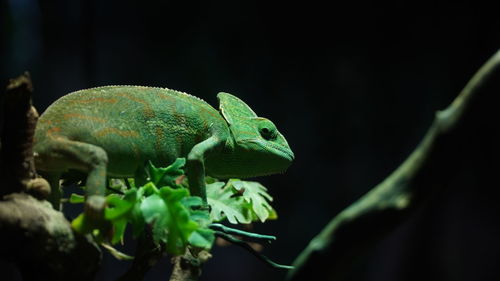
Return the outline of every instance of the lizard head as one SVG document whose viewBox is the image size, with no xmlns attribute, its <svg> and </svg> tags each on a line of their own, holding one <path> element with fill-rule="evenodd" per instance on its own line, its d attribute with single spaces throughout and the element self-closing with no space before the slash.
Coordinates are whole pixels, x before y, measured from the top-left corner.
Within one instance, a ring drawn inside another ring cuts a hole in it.
<svg viewBox="0 0 500 281">
<path fill-rule="evenodd" d="M 218 93 L 218 97 L 220 104 L 220 111 L 229 126 L 230 131 L 234 144 L 232 152 L 230 156 L 225 157 L 225 162 L 227 177 L 245 177 L 258 176 L 283 172 L 285 171 L 294 159 L 294 155 L 286 140 L 271 121 L 262 117 L 258 117 L 248 105 L 238 98 L 228 93 Z"/>
</svg>

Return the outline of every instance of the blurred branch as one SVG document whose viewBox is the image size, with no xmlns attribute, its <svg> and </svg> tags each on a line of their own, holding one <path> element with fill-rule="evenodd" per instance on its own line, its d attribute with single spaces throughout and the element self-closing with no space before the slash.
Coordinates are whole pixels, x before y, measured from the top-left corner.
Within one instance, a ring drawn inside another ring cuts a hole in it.
<svg viewBox="0 0 500 281">
<path fill-rule="evenodd" d="M 143 280 L 145 276 L 150 269 L 155 266 L 162 257 L 166 255 L 165 250 L 165 245 L 162 243 L 158 244 L 154 242 L 151 229 L 147 227 L 141 235 L 138 240 L 132 266 L 127 270 L 128 271 L 115 281 L 130 281 Z"/>
<path fill-rule="evenodd" d="M 443 186 L 436 182 L 436 178 L 443 178 L 451 174 L 454 160 L 450 155 L 460 156 L 455 150 L 450 153 L 450 147 L 458 141 L 465 141 L 456 135 L 466 131 L 471 128 L 463 125 L 464 116 L 481 110 L 475 99 L 486 97 L 480 95 L 483 86 L 499 68 L 500 62 L 500 50 L 495 55 L 488 60 L 472 78 L 458 96 L 445 110 L 437 112 L 435 119 L 421 142 L 409 157 L 390 175 L 382 182 L 357 201 L 345 209 L 332 219 L 328 224 L 309 244 L 297 258 L 294 263 L 295 268 L 288 273 L 288 280 L 308 280 L 313 276 L 321 276 L 330 280 L 340 280 L 348 272 L 353 261 L 368 248 L 376 243 L 386 234 L 395 228 L 411 214 L 413 210 L 420 206 Z"/>
<path fill-rule="evenodd" d="M 0 174 L 6 186 L 0 190 L 0 196 L 14 192 L 20 192 L 25 191 L 27 180 L 34 179 L 36 173 L 34 168 L 32 152 L 32 140 L 36 124 L 38 118 L 38 114 L 32 105 L 31 101 L 31 97 L 33 89 L 29 74 L 26 73 L 17 78 L 10 80 L 3 97 L 4 107 L 3 113 L 4 127 L 1 136 L 2 144 L 2 148 L 0 152 Z"/>
<path fill-rule="evenodd" d="M 278 264 L 274 262 L 264 255 L 255 250 L 245 241 L 239 239 L 229 234 L 220 231 L 216 231 L 215 233 L 217 237 L 219 237 L 235 245 L 239 246 L 248 251 L 257 258 L 273 268 L 278 269 L 284 269 L 288 270 L 292 268 L 291 266 Z"/>
<path fill-rule="evenodd" d="M 38 115 L 31 103 L 32 86 L 30 76 L 26 73 L 10 81 L 4 96 L 4 125 L 1 137 L 2 145 L 0 153 L 0 172 L 2 183 L 0 191 L 0 258 L 13 262 L 17 265 L 24 280 L 93 280 L 101 258 L 99 248 L 85 237 L 74 233 L 70 225 L 62 213 L 54 210 L 48 202 L 44 200 L 51 190 L 46 180 L 36 177 L 34 166 L 32 145 L 34 132 Z"/>
<path fill-rule="evenodd" d="M 169 281 L 197 281 L 201 275 L 202 269 L 201 271 L 202 265 L 212 257 L 210 253 L 204 250 L 198 251 L 189 247 L 185 254 L 182 256 L 172 257 L 172 263 L 174 264 L 172 272 Z"/>
<path fill-rule="evenodd" d="M 27 194 L 21 193 L 14 193 L 3 197 L 0 203 L 0 258 L 13 262 L 17 265 L 24 280 L 80 280 L 84 281 L 93 280 L 101 258 L 99 250 L 95 244 L 85 237 L 74 233 L 63 214 L 53 209 L 47 201 L 40 201 Z"/>
</svg>

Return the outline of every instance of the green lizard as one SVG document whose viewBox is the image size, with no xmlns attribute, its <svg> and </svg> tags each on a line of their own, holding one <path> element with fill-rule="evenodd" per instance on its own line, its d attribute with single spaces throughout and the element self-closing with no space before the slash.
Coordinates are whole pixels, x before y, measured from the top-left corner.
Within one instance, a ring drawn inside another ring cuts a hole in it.
<svg viewBox="0 0 500 281">
<path fill-rule="evenodd" d="M 101 213 L 105 205 L 104 194 L 107 177 L 131 177 L 149 161 L 158 166 L 165 166 L 180 157 L 187 157 L 186 170 L 192 195 L 201 196 L 206 205 L 205 174 L 217 178 L 248 177 L 283 172 L 292 162 L 294 155 L 285 139 L 270 120 L 257 116 L 248 105 L 233 95 L 226 93 L 217 94 L 220 104 L 219 112 L 203 100 L 185 93 L 163 88 L 132 86 L 105 86 L 74 92 L 62 97 L 51 105 L 40 117 L 36 130 L 34 144 L 35 162 L 37 170 L 48 179 L 52 187 L 50 200 L 55 207 L 59 208 L 61 193 L 58 180 L 69 170 L 77 170 L 87 174 L 86 187 L 86 210 L 92 214 Z"/>
</svg>

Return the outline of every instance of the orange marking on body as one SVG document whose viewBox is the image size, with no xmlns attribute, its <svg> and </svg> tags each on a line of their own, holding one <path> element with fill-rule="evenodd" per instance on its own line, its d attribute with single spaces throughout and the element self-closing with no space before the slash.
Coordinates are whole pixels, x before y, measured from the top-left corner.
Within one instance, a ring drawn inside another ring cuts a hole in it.
<svg viewBox="0 0 500 281">
<path fill-rule="evenodd" d="M 205 131 L 208 131 L 209 129 L 209 125 L 206 119 L 204 117 L 202 120 L 202 125 Z"/>
<path fill-rule="evenodd" d="M 139 134 L 135 131 L 131 130 L 122 130 L 114 128 L 105 128 L 100 130 L 95 133 L 96 136 L 101 137 L 110 134 L 115 134 L 119 135 L 123 137 L 137 137 L 138 135 Z"/>
<path fill-rule="evenodd" d="M 163 93 L 161 93 L 157 96 L 169 102 L 167 104 L 172 108 L 174 112 L 175 111 L 177 100 L 176 98 L 170 95 Z"/>
<path fill-rule="evenodd" d="M 47 134 L 51 134 L 55 132 L 60 132 L 61 130 L 61 128 L 59 127 L 53 127 L 47 130 Z"/>
<path fill-rule="evenodd" d="M 166 162 L 165 155 L 165 153 L 162 153 L 163 144 L 165 141 L 165 135 L 162 127 L 161 126 L 157 126 L 155 129 L 155 136 L 156 138 L 155 143 L 155 147 L 158 158 L 159 161 L 163 163 Z"/>
<path fill-rule="evenodd" d="M 97 117 L 84 115 L 75 113 L 67 113 L 69 114 L 64 114 L 63 117 L 65 119 L 75 118 L 82 119 L 90 120 L 101 123 L 104 123 L 106 120 Z"/>
<path fill-rule="evenodd" d="M 154 117 L 154 112 L 152 109 L 150 104 L 144 100 L 125 93 L 121 93 L 116 95 L 121 96 L 138 103 L 142 104 L 144 107 L 144 115 L 149 118 Z"/>
<path fill-rule="evenodd" d="M 53 128 L 49 128 L 46 132 L 46 136 L 52 138 L 54 138 L 53 133 L 56 133 L 61 131 L 61 128 L 59 127 L 51 127 Z"/>
<path fill-rule="evenodd" d="M 99 102 L 110 103 L 116 103 L 118 100 L 114 98 L 110 98 L 94 97 L 96 98 L 84 99 L 79 99 L 71 100 L 68 102 L 75 103 L 83 103 L 83 104 Z"/>
<path fill-rule="evenodd" d="M 198 98 L 194 96 L 191 96 L 187 94 L 184 95 L 186 96 L 179 96 L 180 99 L 185 102 L 192 103 L 193 101 L 194 100 L 198 106 L 197 107 L 200 111 L 209 115 L 214 118 L 218 118 L 222 117 L 218 114 L 213 112 L 213 108 L 212 108 L 207 104 L 206 104 Z M 163 99 L 167 100 L 172 101 L 174 105 L 177 100 L 177 98 L 172 96 L 165 93 L 160 93 L 158 96 Z M 201 104 L 197 103 L 201 101 Z"/>
<path fill-rule="evenodd" d="M 163 99 L 174 101 L 176 101 L 176 99 L 171 95 L 163 93 L 159 93 L 159 95 L 158 96 Z"/>
<path fill-rule="evenodd" d="M 164 136 L 162 128 L 159 126 L 158 125 L 155 129 L 155 134 L 156 138 L 155 143 L 155 148 L 157 151 L 161 151 L 163 140 L 164 142 Z"/>
<path fill-rule="evenodd" d="M 48 119 L 40 119 L 39 118 L 38 123 L 47 124 L 51 125 L 52 124 L 52 120 Z"/>
<path fill-rule="evenodd" d="M 200 108 L 202 112 L 207 114 L 214 118 L 220 118 L 222 117 L 218 114 L 216 114 L 211 110 L 204 107 L 200 107 Z"/>
<path fill-rule="evenodd" d="M 186 116 L 178 113 L 179 112 L 173 112 L 174 117 L 177 122 L 177 125 L 181 126 L 183 128 L 187 128 L 187 123 Z"/>
<path fill-rule="evenodd" d="M 180 153 L 181 152 L 183 151 L 183 149 L 184 140 L 181 134 L 176 134 L 175 137 L 177 145 L 177 147 Z"/>
</svg>

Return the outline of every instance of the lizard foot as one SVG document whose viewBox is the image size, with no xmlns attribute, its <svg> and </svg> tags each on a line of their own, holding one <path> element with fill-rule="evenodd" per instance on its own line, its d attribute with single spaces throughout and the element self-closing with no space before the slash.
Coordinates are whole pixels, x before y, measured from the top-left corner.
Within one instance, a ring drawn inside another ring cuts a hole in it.
<svg viewBox="0 0 500 281">
<path fill-rule="evenodd" d="M 86 198 L 84 210 L 86 216 L 92 221 L 98 222 L 102 222 L 104 219 L 104 211 L 106 204 L 106 200 L 104 196 L 96 195 L 92 195 Z"/>
</svg>

